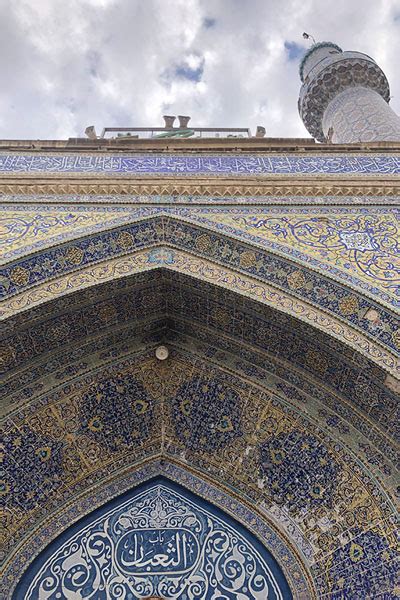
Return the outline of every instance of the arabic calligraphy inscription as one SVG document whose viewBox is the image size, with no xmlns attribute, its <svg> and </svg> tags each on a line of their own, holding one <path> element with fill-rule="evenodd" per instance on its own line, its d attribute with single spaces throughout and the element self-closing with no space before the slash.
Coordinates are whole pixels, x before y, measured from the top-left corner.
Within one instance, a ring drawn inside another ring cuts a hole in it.
<svg viewBox="0 0 400 600">
<path fill-rule="evenodd" d="M 130 600 L 153 597 L 186 600 L 221 598 L 245 598 L 251 600 L 281 600 L 292 597 L 283 575 L 271 555 L 245 530 L 239 531 L 228 518 L 208 509 L 200 499 L 198 505 L 193 496 L 187 497 L 184 493 L 165 482 L 152 484 L 100 515 L 73 534 L 65 534 L 64 539 L 54 542 L 55 549 L 48 558 L 39 558 L 30 569 L 23 600 L 48 600 L 58 598 L 69 600 L 76 598 L 103 600 L 119 599 Z"/>
</svg>

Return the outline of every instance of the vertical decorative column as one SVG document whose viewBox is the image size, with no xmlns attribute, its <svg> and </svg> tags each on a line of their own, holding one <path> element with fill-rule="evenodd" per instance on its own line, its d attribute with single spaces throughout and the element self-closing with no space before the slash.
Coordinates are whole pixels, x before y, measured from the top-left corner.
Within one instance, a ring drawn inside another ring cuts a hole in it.
<svg viewBox="0 0 400 600">
<path fill-rule="evenodd" d="M 400 118 L 389 106 L 390 91 L 386 76 L 372 58 L 365 54 L 351 51 L 344 52 L 338 45 L 328 42 L 313 44 L 303 58 L 300 67 L 300 77 L 303 84 L 300 91 L 299 102 L 299 113 L 307 129 L 314 138 L 321 142 L 344 143 L 382 141 L 400 141 Z"/>
</svg>

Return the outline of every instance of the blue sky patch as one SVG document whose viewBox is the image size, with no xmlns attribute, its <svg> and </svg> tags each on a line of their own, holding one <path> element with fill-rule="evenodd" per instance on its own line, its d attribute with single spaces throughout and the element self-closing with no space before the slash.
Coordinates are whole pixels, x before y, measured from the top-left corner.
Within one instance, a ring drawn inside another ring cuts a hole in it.
<svg viewBox="0 0 400 600">
<path fill-rule="evenodd" d="M 204 27 L 207 29 L 209 29 L 215 26 L 216 22 L 216 19 L 212 18 L 206 17 L 203 22 Z"/>
<path fill-rule="evenodd" d="M 288 55 L 289 61 L 296 61 L 301 57 L 302 57 L 305 51 L 304 47 L 294 42 L 291 42 L 285 41 L 284 46 L 286 51 Z"/>
<path fill-rule="evenodd" d="M 175 76 L 187 79 L 191 81 L 198 82 L 200 81 L 203 73 L 204 67 L 204 60 L 200 65 L 200 66 L 195 69 L 190 68 L 188 65 L 184 64 L 177 66 L 175 70 Z"/>
</svg>

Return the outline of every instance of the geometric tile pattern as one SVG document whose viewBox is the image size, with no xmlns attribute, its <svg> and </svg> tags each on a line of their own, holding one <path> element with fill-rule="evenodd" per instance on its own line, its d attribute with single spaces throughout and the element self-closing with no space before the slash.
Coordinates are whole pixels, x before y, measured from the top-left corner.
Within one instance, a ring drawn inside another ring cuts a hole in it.
<svg viewBox="0 0 400 600">
<path fill-rule="evenodd" d="M 31 510 L 39 502 L 45 499 L 48 494 L 58 489 L 63 479 L 63 444 L 59 441 L 40 434 L 27 427 L 22 427 L 4 435 L 2 482 L 1 494 L 6 497 L 6 502 L 9 510 L 14 508 L 21 512 Z M 35 494 L 29 482 L 35 482 Z M 25 481 L 21 477 L 21 473 L 28 477 Z"/>
<path fill-rule="evenodd" d="M 302 86 L 299 99 L 299 110 L 301 118 L 311 135 L 320 141 L 329 140 L 333 143 L 345 144 L 354 142 L 393 141 L 400 140 L 400 118 L 389 108 L 390 92 L 389 85 L 384 73 L 373 59 L 367 55 L 356 52 L 343 52 L 338 46 L 323 42 L 312 47 L 304 56 L 301 69 Z"/>
<path fill-rule="evenodd" d="M 173 411 L 176 430 L 176 434 L 189 449 L 197 448 L 209 452 L 225 446 L 234 438 L 240 435 L 240 398 L 236 392 L 221 384 L 218 380 L 194 378 L 183 385 L 173 400 Z"/>
<path fill-rule="evenodd" d="M 359 86 L 346 89 L 330 102 L 324 114 L 322 125 L 325 134 L 332 128 L 333 130 L 332 143 L 343 143 L 381 141 L 400 141 L 400 117 L 396 115 L 387 102 L 374 90 Z"/>
</svg>

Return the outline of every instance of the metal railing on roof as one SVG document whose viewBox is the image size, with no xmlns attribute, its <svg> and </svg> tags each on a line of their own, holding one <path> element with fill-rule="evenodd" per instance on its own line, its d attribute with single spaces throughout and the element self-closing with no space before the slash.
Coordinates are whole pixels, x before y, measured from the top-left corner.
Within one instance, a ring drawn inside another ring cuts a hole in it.
<svg viewBox="0 0 400 600">
<path fill-rule="evenodd" d="M 176 127 L 169 128 L 161 127 L 107 127 L 103 129 L 99 139 L 124 139 L 129 138 L 156 139 L 171 138 L 175 139 L 182 138 L 248 138 L 252 136 L 249 128 L 229 128 L 223 127 L 219 128 L 201 127 L 188 127 L 184 128 Z"/>
</svg>

